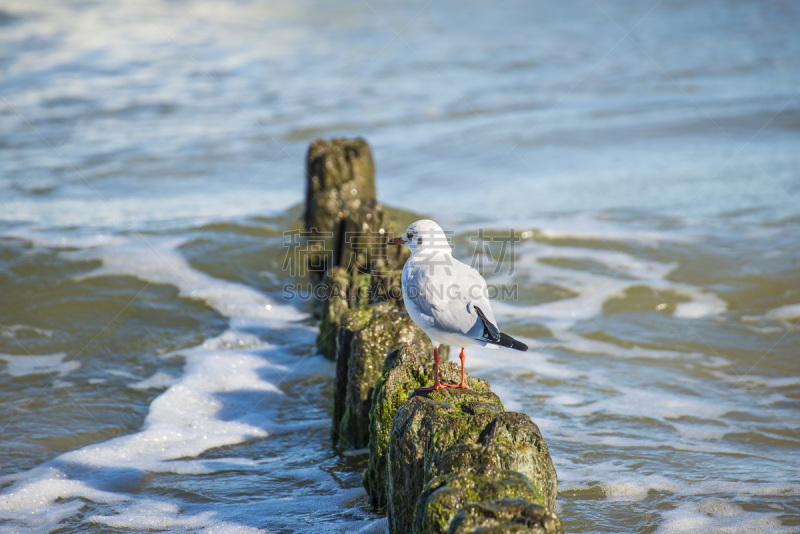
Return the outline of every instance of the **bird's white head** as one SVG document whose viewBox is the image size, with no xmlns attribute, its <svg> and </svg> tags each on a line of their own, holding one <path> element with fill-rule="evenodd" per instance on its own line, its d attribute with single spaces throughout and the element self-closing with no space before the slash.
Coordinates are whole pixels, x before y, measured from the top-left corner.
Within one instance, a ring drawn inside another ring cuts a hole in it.
<svg viewBox="0 0 800 534">
<path fill-rule="evenodd" d="M 439 251 L 451 252 L 451 247 L 445 234 L 441 227 L 434 221 L 428 219 L 424 219 L 415 222 L 410 225 L 404 234 L 393 239 L 388 242 L 389 244 L 400 245 L 405 245 L 411 250 L 412 254 L 419 250 L 423 249 L 430 252 Z"/>
</svg>

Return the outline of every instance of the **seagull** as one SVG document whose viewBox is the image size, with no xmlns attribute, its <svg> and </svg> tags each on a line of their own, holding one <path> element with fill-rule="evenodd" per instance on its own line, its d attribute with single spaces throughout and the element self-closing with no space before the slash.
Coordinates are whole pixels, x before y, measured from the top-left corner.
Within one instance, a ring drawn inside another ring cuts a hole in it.
<svg viewBox="0 0 800 534">
<path fill-rule="evenodd" d="M 475 269 L 459 261 L 452 256 L 452 249 L 442 228 L 432 220 L 424 219 L 410 224 L 404 235 L 388 240 L 389 245 L 406 245 L 412 254 L 405 264 L 402 274 L 402 291 L 407 311 L 412 320 L 428 335 L 434 348 L 434 385 L 418 388 L 414 392 L 432 391 L 448 387 L 470 389 L 466 384 L 464 368 L 465 346 L 474 345 L 495 347 L 500 346 L 523 351 L 529 350 L 527 345 L 499 331 L 489 299 L 486 281 Z M 461 384 L 444 384 L 439 381 L 439 348 L 441 344 L 461 347 Z"/>
</svg>

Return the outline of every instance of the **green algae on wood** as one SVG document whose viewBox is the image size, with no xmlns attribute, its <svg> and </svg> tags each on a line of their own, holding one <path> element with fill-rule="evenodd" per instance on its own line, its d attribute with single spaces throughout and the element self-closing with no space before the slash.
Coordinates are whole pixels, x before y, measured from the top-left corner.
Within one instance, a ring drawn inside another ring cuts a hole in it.
<svg viewBox="0 0 800 534">
<path fill-rule="evenodd" d="M 398 411 L 391 428 L 386 461 L 387 507 L 390 532 L 412 532 L 413 516 L 419 496 L 425 484 L 425 456 L 428 443 L 435 432 L 437 419 L 456 416 L 456 408 L 445 402 L 432 400 L 422 397 L 414 397 L 404 405 Z"/>
<path fill-rule="evenodd" d="M 433 380 L 433 368 L 432 347 L 426 336 L 422 336 L 420 343 L 414 344 L 408 343 L 398 346 L 388 354 L 384 362 L 380 376 L 374 388 L 369 418 L 369 464 L 362 478 L 363 483 L 368 495 L 370 505 L 378 509 L 385 508 L 387 504 L 386 457 L 390 432 L 397 410 L 412 396 L 414 389 L 429 385 Z M 440 351 L 441 360 L 446 360 L 450 351 Z"/>
<path fill-rule="evenodd" d="M 502 404 L 484 381 L 468 376 L 467 381 L 476 391 L 448 388 L 414 396 L 397 410 L 390 429 L 386 457 L 386 497 L 390 532 L 445 532 L 444 519 L 455 516 L 459 509 L 472 499 L 482 500 L 507 497 L 523 497 L 531 504 L 552 507 L 556 496 L 556 474 L 547 448 L 536 426 L 527 415 L 504 411 Z M 516 473 L 510 478 L 526 481 L 520 485 L 498 483 L 486 476 L 469 479 L 469 474 L 481 471 L 485 473 Z M 453 380 L 460 367 L 448 361 L 442 368 L 444 380 Z M 432 496 L 425 491 L 437 484 L 438 496 L 429 503 L 424 500 Z M 453 488 L 443 488 L 451 474 L 459 472 L 463 477 L 452 479 Z M 515 491 L 504 494 L 500 490 L 514 486 Z M 474 485 L 472 493 L 462 490 Z M 448 502 L 454 507 L 445 507 Z"/>
<path fill-rule="evenodd" d="M 490 534 L 525 533 L 538 534 L 564 534 L 564 528 L 558 516 L 549 508 L 536 504 L 524 499 L 510 498 L 505 498 L 485 502 L 471 503 L 464 506 L 454 517 L 447 532 L 449 534 L 469 534 L 473 533 Z"/>
<path fill-rule="evenodd" d="M 387 354 L 398 343 L 414 346 L 424 351 L 429 350 L 430 342 L 424 332 L 416 326 L 406 313 L 400 311 L 387 302 L 345 312 L 342 317 L 339 331 L 334 406 L 334 426 L 337 443 L 340 447 L 364 448 L 369 443 L 370 413 L 374 389 L 383 369 Z"/>
<path fill-rule="evenodd" d="M 367 305 L 345 311 L 340 318 L 336 333 L 336 345 L 337 349 L 336 366 L 336 373 L 334 381 L 333 415 L 332 436 L 337 444 L 342 443 L 342 447 L 348 445 L 344 441 L 351 441 L 342 438 L 342 422 L 349 411 L 347 398 L 349 369 L 351 362 L 349 351 L 357 332 L 367 325 L 372 316 L 372 311 Z"/>
<path fill-rule="evenodd" d="M 330 359 L 336 360 L 337 340 L 341 318 L 347 310 L 369 305 L 369 288 L 372 277 L 368 274 L 348 274 L 344 268 L 335 265 L 326 275 L 323 281 L 323 286 L 325 290 L 325 298 L 322 302 L 320 317 L 320 331 L 317 337 L 317 346 L 321 353 Z"/>
<path fill-rule="evenodd" d="M 490 391 L 487 384 L 470 376 L 467 382 L 475 385 L 476 390 L 452 389 L 448 388 L 428 393 L 424 396 L 414 396 L 398 410 L 390 431 L 386 462 L 387 494 L 387 505 L 390 530 L 394 532 L 411 532 L 414 514 L 418 498 L 430 477 L 431 444 L 435 442 L 438 433 L 443 427 L 455 428 L 461 425 L 471 428 L 475 414 L 487 413 L 495 416 L 504 412 L 498 397 Z M 454 368 L 458 367 L 448 362 Z"/>
<path fill-rule="evenodd" d="M 422 534 L 443 534 L 447 532 L 454 517 L 462 507 L 468 504 L 503 498 L 517 498 L 540 504 L 541 500 L 527 477 L 517 471 L 503 470 L 491 465 L 463 468 L 449 474 L 437 476 L 427 483 L 419 499 L 414 518 L 414 532 Z"/>
<path fill-rule="evenodd" d="M 484 410 L 472 414 L 467 418 L 445 423 L 436 434 L 430 446 L 428 464 L 430 478 L 470 466 L 492 465 L 498 468 L 520 472 L 527 477 L 540 497 L 539 503 L 549 507 L 554 505 L 557 494 L 557 477 L 548 448 L 537 427 L 526 414 L 507 412 L 499 414 Z"/>
<path fill-rule="evenodd" d="M 324 283 L 327 290 L 325 300 L 322 307 L 318 334 L 316 344 L 321 353 L 329 359 L 335 360 L 337 347 L 337 335 L 341 316 L 349 307 L 350 278 L 345 270 L 340 267 L 332 267 L 325 276 Z"/>
</svg>

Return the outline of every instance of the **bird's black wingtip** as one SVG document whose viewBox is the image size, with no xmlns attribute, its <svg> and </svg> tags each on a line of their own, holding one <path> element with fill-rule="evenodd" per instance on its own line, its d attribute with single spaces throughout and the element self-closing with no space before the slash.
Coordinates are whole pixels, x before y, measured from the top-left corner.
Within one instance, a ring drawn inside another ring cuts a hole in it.
<svg viewBox="0 0 800 534">
<path fill-rule="evenodd" d="M 504 333 L 500 333 L 500 338 L 499 345 L 517 350 L 523 351 L 527 351 L 529 347 L 525 344 L 511 337 Z"/>
<path fill-rule="evenodd" d="M 483 312 L 480 307 L 474 305 L 474 309 L 478 315 L 484 326 L 484 331 L 482 337 L 483 338 L 492 343 L 500 343 L 500 333 L 498 327 L 488 320 L 488 319 Z"/>
</svg>

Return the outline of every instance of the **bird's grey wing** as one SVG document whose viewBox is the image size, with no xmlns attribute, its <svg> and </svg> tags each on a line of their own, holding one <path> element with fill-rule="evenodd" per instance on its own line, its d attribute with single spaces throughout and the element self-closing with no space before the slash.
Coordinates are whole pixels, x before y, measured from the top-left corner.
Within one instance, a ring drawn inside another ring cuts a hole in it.
<svg viewBox="0 0 800 534">
<path fill-rule="evenodd" d="M 480 308 L 484 316 L 492 325 L 496 324 L 489 300 L 486 282 L 476 270 L 456 260 L 446 269 L 430 271 L 412 267 L 404 272 L 404 282 L 407 288 L 406 297 L 411 300 L 426 322 L 437 330 L 478 339 L 484 334 L 484 321 L 476 311 L 475 306 Z"/>
<path fill-rule="evenodd" d="M 406 307 L 414 320 L 424 329 L 429 329 L 434 327 L 435 322 L 434 317 L 437 313 L 433 300 L 429 295 L 430 291 L 426 287 L 428 283 L 428 277 L 424 270 L 412 264 L 413 256 L 406 264 L 403 270 L 402 282 L 404 298 L 406 302 Z"/>
<path fill-rule="evenodd" d="M 476 269 L 457 261 L 458 278 L 462 286 L 462 290 L 468 297 L 468 310 L 472 319 L 472 325 L 469 335 L 475 339 L 493 341 L 499 340 L 500 334 L 488 294 L 488 288 L 485 280 Z"/>
<path fill-rule="evenodd" d="M 412 319 L 424 330 L 428 331 L 434 327 L 434 310 L 433 306 L 426 297 L 424 288 L 426 280 L 423 270 L 413 265 L 413 258 L 407 261 L 402 272 L 402 282 L 403 294 L 407 310 Z"/>
<path fill-rule="evenodd" d="M 469 300 L 473 306 L 480 307 L 486 319 L 496 327 L 496 320 L 488 295 L 488 288 L 485 280 L 476 269 L 460 262 L 456 262 L 459 269 L 459 279 L 463 285 L 468 286 L 468 289 L 462 290 L 469 295 Z"/>
</svg>

